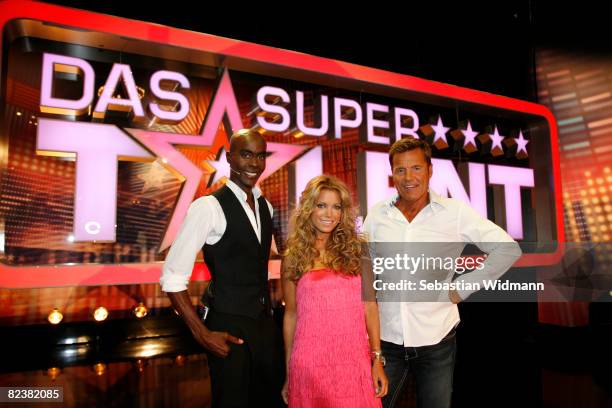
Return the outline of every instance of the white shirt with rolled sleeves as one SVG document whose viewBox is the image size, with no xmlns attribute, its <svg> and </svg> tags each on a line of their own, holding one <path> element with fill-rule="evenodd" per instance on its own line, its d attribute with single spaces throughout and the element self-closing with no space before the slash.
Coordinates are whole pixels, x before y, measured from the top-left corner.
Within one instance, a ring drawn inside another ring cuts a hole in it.
<svg viewBox="0 0 612 408">
<path fill-rule="evenodd" d="M 380 202 L 371 208 L 363 224 L 363 229 L 370 242 L 456 242 L 473 243 L 488 255 L 481 270 L 475 270 L 458 278 L 463 281 L 472 283 L 501 277 L 522 254 L 519 246 L 502 228 L 480 215 L 468 205 L 456 199 L 442 197 L 431 191 L 429 195 L 430 201 L 410 223 L 395 205 L 398 196 Z M 379 302 L 381 333 L 381 340 L 409 347 L 432 345 L 439 343 L 450 330 L 460 322 L 458 306 L 449 302 Z M 458 292 L 462 299 L 466 299 L 474 291 L 462 290 Z M 456 257 L 461 254 L 445 254 L 441 257 Z"/>
<path fill-rule="evenodd" d="M 223 211 L 217 199 L 211 195 L 198 198 L 190 205 L 187 214 L 167 256 L 161 273 L 160 282 L 162 290 L 166 292 L 179 292 L 187 289 L 197 255 L 205 244 L 213 245 L 219 241 L 226 230 L 227 222 Z M 261 226 L 258 201 L 262 194 L 260 189 L 255 186 L 252 190 L 255 202 L 255 213 L 249 206 L 247 202 L 247 195 L 240 187 L 229 179 L 226 184 L 238 199 L 250 221 L 251 226 L 255 232 L 259 241 L 261 242 Z M 273 209 L 271 204 L 266 200 L 270 213 L 271 219 L 273 216 Z"/>
</svg>

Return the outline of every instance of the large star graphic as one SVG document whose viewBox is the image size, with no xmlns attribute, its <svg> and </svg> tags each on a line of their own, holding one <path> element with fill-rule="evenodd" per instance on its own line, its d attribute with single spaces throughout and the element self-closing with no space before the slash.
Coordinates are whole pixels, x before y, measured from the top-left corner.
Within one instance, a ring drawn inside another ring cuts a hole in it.
<svg viewBox="0 0 612 408">
<path fill-rule="evenodd" d="M 128 132 L 166 164 L 169 171 L 173 172 L 184 184 L 159 249 L 160 252 L 169 247 L 173 241 L 187 212 L 189 206 L 193 200 L 204 171 L 177 150 L 175 146 L 211 147 L 220 125 L 227 116 L 229 123 L 224 129 L 231 128 L 232 133 L 244 127 L 228 71 L 226 70 L 223 74 L 212 102 L 207 112 L 204 126 L 201 135 L 189 135 L 133 129 L 124 129 Z M 276 143 L 268 143 L 268 150 L 272 155 L 268 158 L 266 169 L 260 178 L 260 182 L 277 170 L 297 157 L 306 147 L 297 145 L 291 145 Z"/>
</svg>

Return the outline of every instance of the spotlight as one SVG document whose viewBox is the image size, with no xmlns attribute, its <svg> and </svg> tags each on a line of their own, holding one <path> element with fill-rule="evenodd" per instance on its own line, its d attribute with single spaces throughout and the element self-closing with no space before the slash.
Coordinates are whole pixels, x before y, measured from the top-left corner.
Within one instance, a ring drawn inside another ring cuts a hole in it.
<svg viewBox="0 0 612 408">
<path fill-rule="evenodd" d="M 47 320 L 52 324 L 58 324 L 62 321 L 63 317 L 63 314 L 56 308 L 54 308 L 49 314 Z"/>
<path fill-rule="evenodd" d="M 148 312 L 148 310 L 145 305 L 141 302 L 134 308 L 133 312 L 136 317 L 140 319 L 146 316 Z"/>
<path fill-rule="evenodd" d="M 94 372 L 97 376 L 101 376 L 105 374 L 106 368 L 106 364 L 102 363 L 95 363 L 92 368 Z"/>
<path fill-rule="evenodd" d="M 104 307 L 99 307 L 94 311 L 93 316 L 96 321 L 104 321 L 108 316 L 108 310 Z"/>
<path fill-rule="evenodd" d="M 47 374 L 53 382 L 60 374 L 61 372 L 61 369 L 57 367 L 52 367 L 47 369 Z"/>
<path fill-rule="evenodd" d="M 144 372 L 144 370 L 147 364 L 148 364 L 146 360 L 140 359 L 139 359 L 134 362 L 134 363 L 136 370 L 140 373 Z"/>
<path fill-rule="evenodd" d="M 177 366 L 183 366 L 185 363 L 187 359 L 185 356 L 179 354 L 175 357 L 174 361 Z"/>
</svg>

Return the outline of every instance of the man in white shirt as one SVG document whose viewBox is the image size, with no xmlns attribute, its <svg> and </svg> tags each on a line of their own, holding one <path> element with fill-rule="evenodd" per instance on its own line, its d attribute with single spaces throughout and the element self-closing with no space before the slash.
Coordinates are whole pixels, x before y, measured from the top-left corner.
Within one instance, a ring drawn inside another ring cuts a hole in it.
<svg viewBox="0 0 612 408">
<path fill-rule="evenodd" d="M 207 351 L 211 383 L 213 407 L 283 406 L 281 391 L 284 379 L 284 363 L 282 335 L 269 314 L 270 304 L 267 267 L 272 239 L 272 207 L 255 185 L 265 168 L 267 152 L 265 139 L 257 132 L 244 129 L 232 135 L 226 157 L 230 167 L 231 174 L 228 183 L 211 195 L 199 198 L 193 202 L 166 259 L 160 281 L 163 291 L 167 292 L 174 307 L 186 323 L 195 338 Z M 187 288 L 197 254 L 202 250 L 212 278 L 207 290 L 206 303 L 211 307 L 205 323 L 198 316 L 191 302 Z"/>
<path fill-rule="evenodd" d="M 461 276 L 455 282 L 480 282 L 485 279 L 498 279 L 520 257 L 521 251 L 517 243 L 500 227 L 481 216 L 466 204 L 458 200 L 442 197 L 429 190 L 429 181 L 432 174 L 431 147 L 421 139 L 405 138 L 394 143 L 389 152 L 393 181 L 398 195 L 377 204 L 370 209 L 364 223 L 363 229 L 371 243 L 430 242 L 453 242 L 472 243 L 488 254 L 482 268 Z M 459 312 L 456 304 L 465 299 L 475 291 L 450 289 L 448 293 L 448 299 L 441 302 L 379 302 L 382 348 L 386 361 L 385 371 L 389 379 L 389 392 L 383 400 L 384 408 L 393 407 L 405 384 L 408 372 L 414 373 L 417 386 L 417 404 L 419 408 L 450 407 L 456 345 L 454 329 L 459 322 Z M 436 255 L 458 258 L 461 249 L 453 253 Z"/>
</svg>

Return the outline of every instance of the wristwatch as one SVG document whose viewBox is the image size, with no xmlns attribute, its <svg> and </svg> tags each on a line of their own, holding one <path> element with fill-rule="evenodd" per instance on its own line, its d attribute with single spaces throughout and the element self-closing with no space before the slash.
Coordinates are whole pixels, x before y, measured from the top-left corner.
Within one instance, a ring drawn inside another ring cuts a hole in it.
<svg viewBox="0 0 612 408">
<path fill-rule="evenodd" d="M 384 367 L 386 363 L 386 359 L 385 358 L 380 350 L 370 351 L 370 355 L 372 362 L 376 361 L 380 361 L 383 367 Z"/>
</svg>

